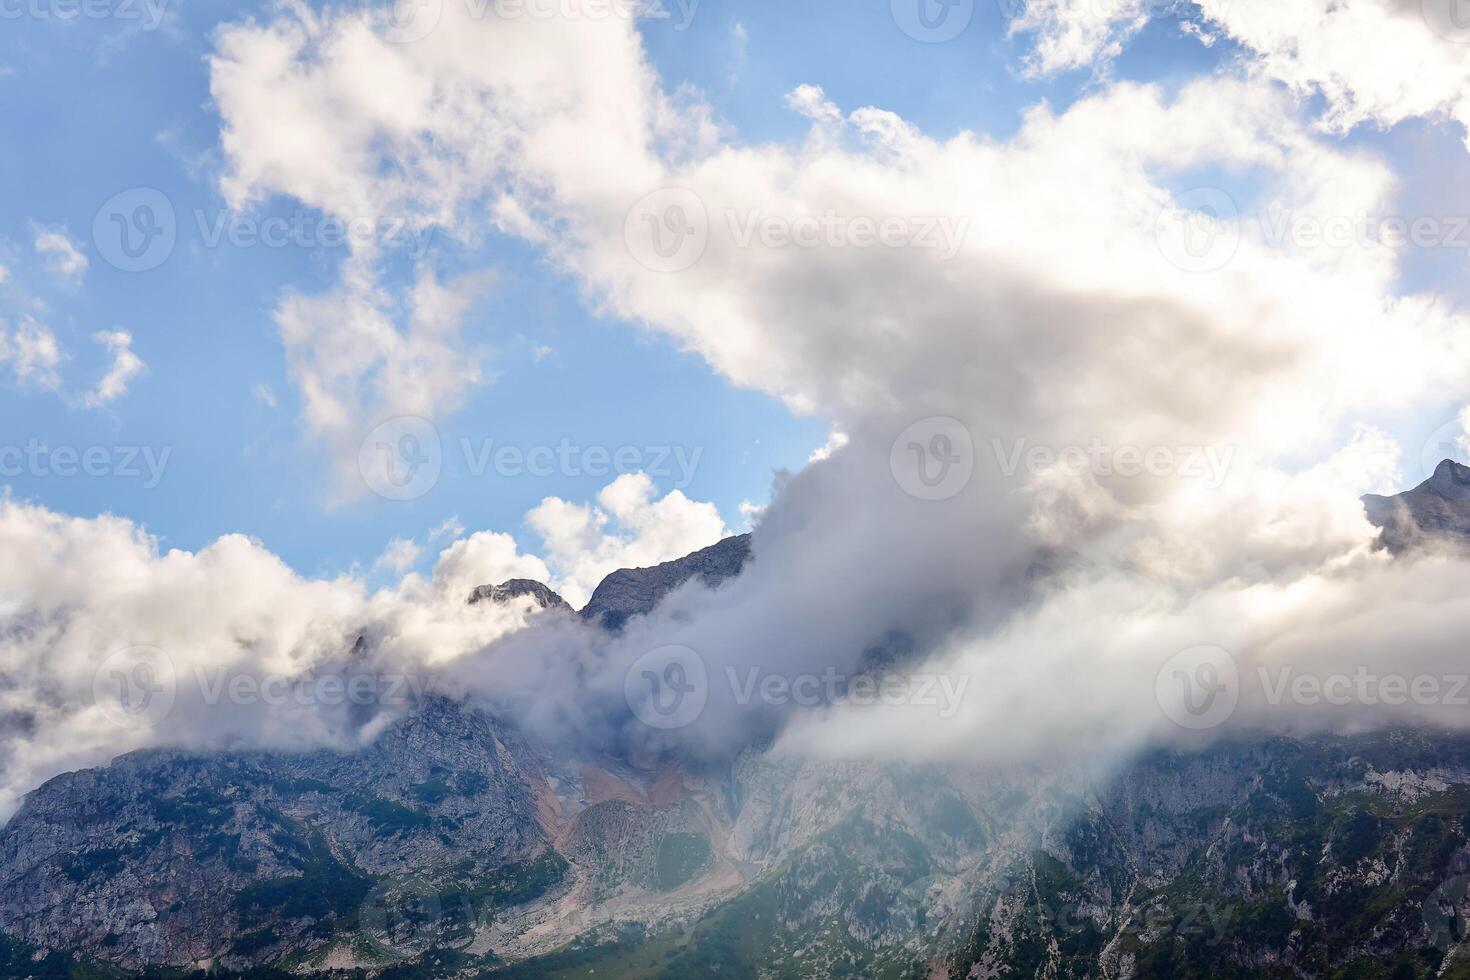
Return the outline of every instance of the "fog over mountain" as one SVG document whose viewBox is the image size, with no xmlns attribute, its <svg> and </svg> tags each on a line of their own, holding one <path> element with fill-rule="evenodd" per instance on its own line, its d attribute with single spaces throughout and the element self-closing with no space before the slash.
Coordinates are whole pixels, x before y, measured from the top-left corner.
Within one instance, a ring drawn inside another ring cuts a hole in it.
<svg viewBox="0 0 1470 980">
<path fill-rule="evenodd" d="M 154 26 L 188 48 L 211 130 L 201 150 L 192 120 L 152 138 L 237 221 L 290 209 L 342 227 L 391 228 L 433 247 L 410 256 L 380 235 L 350 236 L 239 315 L 265 321 L 278 378 L 254 384 L 254 420 L 209 437 L 273 474 L 274 508 L 387 549 L 361 561 L 245 530 L 177 548 L 163 506 L 131 507 L 79 490 L 0 493 L 0 972 L 281 970 L 347 976 L 1098 976 L 1460 976 L 1470 848 L 1470 335 L 1456 222 L 1470 105 L 1470 34 L 1449 4 L 1400 0 L 962 4 L 972 34 L 938 37 L 927 0 L 878 12 L 909 58 L 854 75 L 802 41 L 799 58 L 726 10 L 717 26 L 729 73 L 699 86 L 680 74 L 708 67 L 650 26 L 697 9 L 607 11 L 587 0 L 521 14 L 469 2 L 390 6 L 279 0 L 191 29 L 174 14 Z M 24 250 L 0 236 L 0 380 L 78 413 L 117 412 L 130 387 L 188 360 L 161 343 L 150 369 L 120 327 L 89 326 L 108 361 L 90 387 L 74 388 L 75 355 L 42 322 L 101 318 L 54 309 L 99 265 L 141 276 L 131 244 L 164 233 L 153 197 L 123 220 L 120 259 L 100 210 L 89 246 L 53 222 L 30 221 Z M 705 448 L 620 453 L 642 392 L 622 346 L 827 427 L 830 441 L 732 512 L 734 475 L 777 452 L 705 406 L 692 382 L 658 394 L 732 448 L 692 487 Z M 1016 111 L 992 106 L 995 81 L 915 102 L 913 48 L 992 60 L 1025 51 L 1002 75 Z M 450 435 L 466 416 L 488 431 L 514 417 L 543 442 L 512 466 L 490 449 L 468 493 Z M 257 528 L 270 510 L 224 479 L 189 507 L 251 510 L 188 526 Z M 510 383 L 491 413 L 476 397 L 517 363 L 553 363 L 576 343 L 592 366 Z M 440 479 L 463 511 L 494 495 L 503 523 L 467 528 L 434 493 Z M 565 306 L 585 311 L 598 333 L 557 332 Z M 192 242 L 165 261 L 237 260 Z M 596 447 L 574 468 L 564 430 Z"/>
</svg>

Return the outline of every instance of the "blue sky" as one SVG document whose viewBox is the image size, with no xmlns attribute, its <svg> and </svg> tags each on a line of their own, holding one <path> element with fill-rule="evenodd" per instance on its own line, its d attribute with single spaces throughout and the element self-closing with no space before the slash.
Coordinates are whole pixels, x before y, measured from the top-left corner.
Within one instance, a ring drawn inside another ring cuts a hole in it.
<svg viewBox="0 0 1470 980">
<path fill-rule="evenodd" d="M 136 446 L 170 454 L 162 483 L 145 488 L 143 478 L 23 474 L 6 479 L 14 494 L 76 516 L 117 513 L 143 523 L 169 546 L 196 550 L 225 532 L 247 532 L 306 574 L 326 575 L 371 562 L 390 538 L 418 536 L 456 514 L 465 526 L 523 533 L 522 516 L 545 496 L 589 500 L 607 480 L 590 476 L 474 477 L 461 451 L 462 439 L 515 445 L 676 446 L 701 453 L 687 496 L 714 502 L 733 528 L 741 528 L 740 501 L 765 502 L 776 470 L 800 468 L 826 437 L 827 419 L 797 416 L 767 394 L 734 388 L 697 356 L 679 351 L 667 337 L 594 314 L 574 284 L 525 243 L 493 236 L 468 249 L 439 235 L 428 247 L 438 269 L 450 271 L 494 263 L 499 277 L 466 321 L 465 337 L 488 352 L 486 382 L 475 387 L 462 411 L 438 421 L 446 449 L 444 475 L 430 494 L 405 504 L 368 497 L 334 507 L 322 450 L 304 435 L 273 312 L 284 294 L 329 289 L 347 250 L 323 246 L 208 245 L 201 227 L 227 216 L 217 182 L 223 165 L 206 61 L 216 26 L 268 13 L 268 6 L 173 0 L 160 29 L 141 32 L 127 16 L 60 18 L 54 12 L 7 17 L 0 45 L 0 264 L 11 273 L 0 287 L 0 318 L 15 325 L 29 315 L 49 326 L 68 353 L 59 393 L 12 382 L 0 387 L 1 443 L 85 447 Z M 966 32 L 947 44 L 922 44 L 897 29 L 886 3 L 702 0 L 686 31 L 665 20 L 643 23 L 645 45 L 667 88 L 692 86 L 744 142 L 799 140 L 809 123 L 783 106 L 784 95 L 802 83 L 817 83 L 842 108 L 879 105 L 942 137 L 967 130 L 1003 140 L 1015 132 L 1022 109 L 1044 101 L 1059 111 L 1100 84 L 1090 69 L 1029 78 L 1021 69 L 1030 39 L 1008 37 L 1002 4 L 981 1 Z M 122 190 L 156 188 L 171 200 L 178 219 L 178 244 L 159 268 L 133 274 L 110 266 L 91 231 L 100 205 Z M 1385 130 L 1364 126 L 1346 138 L 1390 156 L 1404 173 L 1408 201 L 1427 184 L 1442 203 L 1447 185 L 1463 160 L 1458 127 L 1417 119 Z M 1108 70 L 1109 77 L 1175 84 L 1228 63 L 1238 52 L 1227 40 L 1206 48 L 1167 17 L 1146 26 Z M 147 369 L 121 398 L 89 408 L 80 394 L 108 370 L 109 353 L 91 338 L 100 331 L 125 330 Z M 1405 280 L 1415 288 L 1462 289 L 1465 256 L 1440 250 L 1409 263 Z M 33 246 L 40 231 L 63 229 L 89 261 L 81 275 L 60 275 Z M 273 198 L 251 216 L 291 219 L 303 206 Z M 1425 423 L 1416 417 L 1384 420 L 1407 438 Z M 396 283 L 408 282 L 409 262 L 397 260 Z M 666 492 L 677 480 L 666 475 L 655 481 Z"/>
</svg>

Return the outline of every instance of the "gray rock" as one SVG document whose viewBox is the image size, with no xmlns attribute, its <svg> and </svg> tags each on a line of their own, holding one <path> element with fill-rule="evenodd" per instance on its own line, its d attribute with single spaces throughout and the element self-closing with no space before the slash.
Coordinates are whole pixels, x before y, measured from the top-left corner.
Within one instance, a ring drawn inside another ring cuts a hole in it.
<svg viewBox="0 0 1470 980">
<path fill-rule="evenodd" d="M 552 609 L 573 612 L 572 607 L 558 594 L 542 583 L 534 580 L 524 579 L 511 579 L 499 585 L 483 585 L 476 588 L 468 598 L 467 603 L 472 606 L 483 602 L 505 603 L 524 596 L 530 596 L 540 610 Z"/>
<path fill-rule="evenodd" d="M 1413 489 L 1393 496 L 1367 495 L 1362 498 L 1369 521 L 1383 530 L 1383 544 L 1396 554 L 1413 548 L 1433 544 L 1470 545 L 1470 468 L 1447 459 L 1440 463 L 1432 477 Z"/>
<path fill-rule="evenodd" d="M 740 573 L 751 554 L 750 534 L 730 537 L 685 557 L 650 568 L 618 570 L 610 574 L 600 583 L 586 607 L 580 613 L 583 620 L 613 631 L 619 630 L 632 617 L 648 613 L 667 595 L 686 582 L 696 577 L 712 588 Z"/>
</svg>

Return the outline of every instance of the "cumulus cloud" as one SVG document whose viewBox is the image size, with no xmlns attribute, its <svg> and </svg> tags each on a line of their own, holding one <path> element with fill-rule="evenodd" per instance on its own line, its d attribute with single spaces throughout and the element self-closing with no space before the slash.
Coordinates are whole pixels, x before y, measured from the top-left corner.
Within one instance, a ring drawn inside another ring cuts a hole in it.
<svg viewBox="0 0 1470 980">
<path fill-rule="evenodd" d="M 89 261 L 64 229 L 37 228 L 33 247 L 45 259 L 48 269 L 57 275 L 72 282 L 79 282 L 89 265 Z"/>
<path fill-rule="evenodd" d="M 373 571 L 391 571 L 403 574 L 416 563 L 421 553 L 421 548 L 411 539 L 397 538 L 392 540 L 384 551 L 374 562 Z"/>
<path fill-rule="evenodd" d="M 1470 29 L 1456 7 L 1460 0 L 1306 0 L 1285 4 L 1270 0 L 1198 0 L 1169 6 L 1146 0 L 1095 3 L 1078 0 L 1033 0 L 1011 21 L 1010 32 L 1035 36 L 1030 68 L 1039 74 L 1086 67 L 1105 68 L 1154 15 L 1179 16 L 1182 28 L 1209 44 L 1218 36 L 1227 36 L 1242 47 L 1250 71 L 1280 82 L 1302 97 L 1319 96 L 1322 101 L 1321 126 L 1339 134 L 1365 122 L 1387 127 L 1411 118 L 1450 119 L 1465 127 L 1470 142 Z"/>
<path fill-rule="evenodd" d="M 412 539 L 394 539 L 371 570 L 401 575 L 390 585 L 372 591 L 358 575 L 311 580 L 298 575 L 254 539 L 229 534 L 199 551 L 165 550 L 145 529 L 121 517 L 75 518 L 0 496 L 0 546 L 10 558 L 0 576 L 0 805 L 0 820 L 15 808 L 20 796 L 54 774 L 99 763 L 134 748 L 265 746 L 291 750 L 355 744 L 379 729 L 374 719 L 408 709 L 411 696 L 456 685 L 463 661 L 537 621 L 538 608 L 530 601 L 467 604 L 474 588 L 515 578 L 557 581 L 547 561 L 522 551 L 509 534 L 485 531 L 459 537 L 438 553 L 428 574 L 409 572 L 423 551 Z M 663 559 L 691 533 L 689 513 L 713 509 L 672 496 L 653 502 L 637 481 L 609 486 L 601 498 L 612 515 L 633 530 L 627 537 L 598 539 L 596 555 L 577 556 L 569 539 L 556 538 L 555 560 L 577 575 L 614 557 Z M 122 696 L 109 685 L 119 680 L 167 692 L 168 707 L 133 724 L 117 715 Z M 372 678 L 394 686 L 394 695 L 357 704 L 323 697 L 327 676 Z M 248 679 L 251 693 L 237 698 L 225 687 L 236 677 Z M 578 636 L 584 628 L 571 621 L 560 626 Z"/>
<path fill-rule="evenodd" d="M 1094 0 L 1028 0 L 1010 21 L 1010 34 L 1026 33 L 1035 34 L 1035 45 L 1028 67 L 1032 73 L 1039 74 L 1105 65 L 1119 54 L 1128 40 L 1146 25 L 1158 6 L 1157 0 L 1119 0 L 1099 3 Z"/>
<path fill-rule="evenodd" d="M 224 190 L 237 204 L 280 193 L 335 214 L 396 214 L 467 237 L 491 229 L 526 238 L 577 280 L 596 309 L 664 333 L 732 380 L 829 417 L 849 441 L 780 484 L 757 529 L 748 573 L 714 591 L 693 584 L 613 638 L 552 621 L 521 630 L 463 605 L 467 589 L 516 571 L 550 579 L 577 601 L 611 565 L 654 564 L 725 534 L 718 511 L 673 492 L 658 500 L 646 476 L 621 477 L 589 505 L 547 499 L 527 519 L 546 544 L 544 562 L 485 532 L 453 543 L 430 573 L 368 597 L 353 583 L 300 583 L 329 593 L 318 620 L 272 627 L 279 659 L 325 635 L 341 644 L 365 608 L 383 656 L 456 666 L 456 679 L 549 733 L 598 734 L 714 755 L 787 727 L 783 746 L 828 752 L 889 750 L 907 740 L 930 757 L 984 748 L 995 758 L 1078 751 L 1115 751 L 1180 738 L 1160 707 L 1155 680 L 1177 651 L 1204 644 L 1231 650 L 1242 670 L 1282 663 L 1313 670 L 1387 664 L 1396 629 L 1413 647 L 1398 669 L 1441 670 L 1464 620 L 1462 559 L 1446 554 L 1394 560 L 1377 550 L 1357 497 L 1404 481 L 1374 421 L 1462 398 L 1470 377 L 1469 323 L 1436 296 L 1398 292 L 1399 250 L 1377 239 L 1328 248 L 1272 235 L 1261 214 L 1352 215 L 1380 208 L 1398 189 L 1382 159 L 1323 139 L 1292 96 L 1257 74 L 1209 76 L 1179 88 L 1110 83 L 1061 111 L 1037 105 L 1006 141 L 964 133 L 937 140 L 889 110 L 838 106 L 812 86 L 789 100 L 813 122 L 797 143 L 741 144 L 697 105 L 662 91 L 633 25 L 616 19 L 475 19 L 451 3 L 438 30 L 415 45 L 384 44 L 363 14 L 286 8 L 273 20 L 224 28 L 211 67 L 228 159 Z M 345 451 L 362 413 L 439 410 L 442 369 L 451 406 L 475 378 L 457 352 L 462 293 L 421 277 L 422 341 L 391 324 L 368 256 L 353 256 L 337 293 L 287 299 L 279 318 L 310 425 Z M 852 672 L 929 661 L 928 669 L 974 678 L 963 712 L 927 727 L 866 708 L 807 709 L 739 698 L 730 674 Z M 681 732 L 652 733 L 629 715 L 624 683 L 640 655 L 672 643 L 694 650 L 710 676 L 709 706 Z M 1358 725 L 1457 718 L 1388 704 L 1265 714 L 1245 689 L 1237 723 Z M 699 245 L 670 270 L 668 244 L 637 239 L 661 228 Z M 1200 171 L 1241 175 L 1234 197 L 1191 186 Z M 201 605 L 198 612 L 229 623 L 240 613 Z M 244 541 L 224 549 L 270 565 Z M 789 228 L 816 240 L 792 247 Z"/>
<path fill-rule="evenodd" d="M 555 587 L 573 606 L 584 606 L 598 583 L 610 572 L 623 567 L 647 567 L 677 558 L 715 543 L 728 534 L 721 516 L 713 504 L 691 500 L 677 489 L 658 499 L 652 480 L 642 472 L 621 475 L 598 494 L 597 505 L 577 504 L 555 497 L 546 498 L 527 515 L 527 523 L 543 540 Z"/>
<path fill-rule="evenodd" d="M 1454 119 L 1470 131 L 1470 31 L 1456 8 L 1457 0 L 1315 0 L 1284 5 L 1264 0 L 1199 0 L 1200 9 L 1210 20 L 1254 55 L 1257 69 L 1304 95 L 1320 95 L 1325 103 L 1324 126 L 1342 133 L 1365 121 L 1388 127 L 1410 118 Z"/>
<path fill-rule="evenodd" d="M 6 330 L 0 322 L 0 365 L 8 366 L 17 383 L 48 390 L 58 390 L 61 384 L 58 368 L 65 356 L 56 338 L 49 328 L 28 317 L 14 330 Z"/>
<path fill-rule="evenodd" d="M 94 339 L 108 350 L 113 359 L 112 365 L 97 385 L 85 398 L 85 404 L 90 407 L 104 406 L 123 396 L 132 380 L 146 371 L 146 365 L 131 349 L 133 339 L 130 333 L 123 331 L 105 331 L 94 334 Z"/>
</svg>

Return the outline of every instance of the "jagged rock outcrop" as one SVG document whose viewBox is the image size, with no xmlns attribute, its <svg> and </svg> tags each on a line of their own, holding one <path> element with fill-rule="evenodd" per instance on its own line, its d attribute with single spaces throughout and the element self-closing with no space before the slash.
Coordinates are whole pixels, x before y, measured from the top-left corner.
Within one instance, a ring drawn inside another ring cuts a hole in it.
<svg viewBox="0 0 1470 980">
<path fill-rule="evenodd" d="M 1367 495 L 1362 498 L 1369 521 L 1383 530 L 1382 541 L 1392 552 L 1401 553 L 1417 546 L 1431 544 L 1470 545 L 1470 468 L 1447 459 L 1440 463 L 1431 477 L 1413 489 L 1391 496 Z"/>
<path fill-rule="evenodd" d="M 542 583 L 534 580 L 526 579 L 512 579 L 498 585 L 483 585 L 476 588 L 467 599 L 468 605 L 475 605 L 483 602 L 506 603 L 525 596 L 529 596 L 537 608 L 542 610 L 553 609 L 570 613 L 574 610 L 561 596 Z"/>
<path fill-rule="evenodd" d="M 751 556 L 750 534 L 728 537 L 714 545 L 684 557 L 649 568 L 619 570 L 610 574 L 600 583 L 586 607 L 579 613 L 584 620 L 610 630 L 619 630 L 631 617 L 648 613 L 667 595 L 686 582 L 697 577 L 706 585 L 712 588 L 740 573 Z"/>
</svg>

